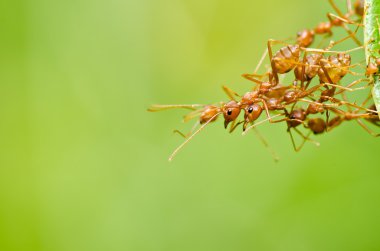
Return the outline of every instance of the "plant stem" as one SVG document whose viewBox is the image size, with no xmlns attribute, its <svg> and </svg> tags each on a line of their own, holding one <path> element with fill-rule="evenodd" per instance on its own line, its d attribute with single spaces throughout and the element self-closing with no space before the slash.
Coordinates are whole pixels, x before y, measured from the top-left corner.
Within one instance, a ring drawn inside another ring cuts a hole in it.
<svg viewBox="0 0 380 251">
<path fill-rule="evenodd" d="M 377 66 L 376 59 L 380 59 L 380 35 L 379 30 L 380 8 L 380 0 L 365 0 L 364 23 L 364 39 L 366 59 L 367 64 L 372 63 Z M 378 73 L 369 76 L 373 78 L 374 85 L 372 90 L 372 94 L 374 102 L 378 111 L 380 111 L 380 82 Z M 380 118 L 380 112 L 379 115 Z"/>
</svg>

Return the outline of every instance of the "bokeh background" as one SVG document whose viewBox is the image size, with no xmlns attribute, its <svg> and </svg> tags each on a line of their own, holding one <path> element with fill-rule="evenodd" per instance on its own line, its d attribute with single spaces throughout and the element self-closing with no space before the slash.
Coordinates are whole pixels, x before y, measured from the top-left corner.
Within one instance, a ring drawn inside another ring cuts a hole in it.
<svg viewBox="0 0 380 251">
<path fill-rule="evenodd" d="M 308 143 L 300 153 L 294 153 L 284 124 L 265 124 L 259 129 L 282 160 L 276 164 L 268 151 L 253 134 L 244 137 L 238 132 L 229 135 L 224 129 L 222 121 L 212 124 L 181 151 L 173 162 L 169 163 L 166 157 L 184 140 L 172 133 L 172 129 L 189 130 L 192 125 L 180 122 L 185 111 L 145 112 L 150 104 L 211 103 L 227 99 L 219 86 L 226 84 L 240 93 L 250 89 L 252 85 L 240 77 L 240 73 L 251 72 L 263 53 L 268 38 L 287 39 L 303 28 L 309 28 L 326 19 L 326 13 L 332 10 L 327 1 L 281 0 L 264 1 L 176 0 L 69 0 L 65 1 L 35 0 L 29 1 L 1 0 L 0 8 L 0 250 L 53 250 L 58 251 L 111 250 L 339 250 L 380 250 L 380 189 L 379 142 L 354 123 L 346 123 L 330 133 L 316 138 L 322 145 L 318 148 Z"/>
</svg>

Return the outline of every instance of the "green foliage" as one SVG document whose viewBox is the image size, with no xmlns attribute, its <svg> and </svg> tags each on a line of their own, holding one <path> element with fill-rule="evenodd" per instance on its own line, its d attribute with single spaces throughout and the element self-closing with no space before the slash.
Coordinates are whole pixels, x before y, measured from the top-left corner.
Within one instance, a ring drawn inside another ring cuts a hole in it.
<svg viewBox="0 0 380 251">
<path fill-rule="evenodd" d="M 366 0 L 365 5 L 365 9 L 364 26 L 365 28 L 364 37 L 366 56 L 366 60 L 367 64 L 370 63 L 377 65 L 376 59 L 380 58 L 380 35 L 379 31 L 380 27 L 379 28 L 380 8 L 380 0 Z M 380 83 L 378 73 L 372 76 L 374 79 L 374 86 L 372 92 L 373 98 L 377 108 L 380 112 Z"/>
</svg>

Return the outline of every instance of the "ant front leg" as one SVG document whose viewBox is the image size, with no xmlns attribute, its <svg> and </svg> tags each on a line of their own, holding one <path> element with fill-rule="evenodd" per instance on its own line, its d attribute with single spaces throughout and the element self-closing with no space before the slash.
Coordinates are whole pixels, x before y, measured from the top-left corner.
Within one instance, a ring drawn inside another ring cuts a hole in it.
<svg viewBox="0 0 380 251">
<path fill-rule="evenodd" d="M 263 55 L 262 53 L 262 57 L 261 57 L 259 62 L 256 67 L 254 71 L 254 74 L 256 74 L 261 66 L 266 57 L 268 53 L 268 49 L 265 49 Z"/>
<path fill-rule="evenodd" d="M 264 84 L 264 82 L 254 77 L 258 76 L 254 74 L 242 74 L 242 77 L 246 78 L 246 79 L 251 81 L 259 85 L 261 85 L 263 82 Z"/>
<path fill-rule="evenodd" d="M 174 135 L 176 133 L 183 137 L 183 138 L 187 139 L 193 132 L 197 127 L 199 125 L 199 121 L 197 121 L 193 126 L 190 131 L 186 134 L 185 134 L 178 130 L 177 129 L 173 130 Z"/>
<path fill-rule="evenodd" d="M 304 51 L 303 61 L 302 62 L 301 77 L 301 90 L 304 90 L 304 85 L 305 75 L 306 67 L 307 55 L 307 51 Z M 307 86 L 309 85 L 310 81 L 309 79 Z"/>
<path fill-rule="evenodd" d="M 273 58 L 272 44 L 275 43 L 284 43 L 282 42 L 277 40 L 269 39 L 267 43 L 269 58 L 272 70 L 273 75 L 277 86 L 278 82 L 279 84 L 279 79 L 276 67 L 274 61 L 272 60 Z"/>
<path fill-rule="evenodd" d="M 243 121 L 241 121 L 236 123 L 236 120 L 234 120 L 231 125 L 229 131 L 229 133 L 231 133 L 241 124 L 245 122 Z"/>
<path fill-rule="evenodd" d="M 290 135 L 293 147 L 296 152 L 299 152 L 302 148 L 304 145 L 306 141 L 308 141 L 318 146 L 320 145 L 319 142 L 313 140 L 308 137 L 311 135 L 311 131 L 305 136 L 301 131 L 296 128 L 292 127 L 294 128 L 289 128 L 288 131 Z M 302 143 L 297 147 L 292 133 L 290 129 L 292 129 L 298 133 L 303 139 Z"/>
<path fill-rule="evenodd" d="M 267 141 L 263 136 L 257 129 L 258 128 L 253 128 L 254 132 L 261 142 L 267 149 L 271 154 L 275 162 L 278 162 L 279 160 L 279 158 L 277 154 L 270 146 Z"/>
<path fill-rule="evenodd" d="M 343 13 L 342 13 L 333 0 L 329 0 L 329 3 L 331 6 L 339 16 L 344 17 Z"/>
</svg>

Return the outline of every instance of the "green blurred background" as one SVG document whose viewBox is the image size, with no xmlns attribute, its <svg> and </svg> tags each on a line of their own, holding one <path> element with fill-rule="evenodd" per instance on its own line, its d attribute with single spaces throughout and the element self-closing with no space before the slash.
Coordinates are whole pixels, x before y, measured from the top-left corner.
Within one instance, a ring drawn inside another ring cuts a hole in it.
<svg viewBox="0 0 380 251">
<path fill-rule="evenodd" d="M 300 29 L 313 27 L 325 19 L 330 7 L 326 1 L 282 0 L 263 1 L 177 0 L 69 0 L 65 1 L 37 0 L 24 1 L 2 0 L 0 4 L 0 119 L 0 250 L 54 250 L 58 251 L 113 250 L 380 250 L 380 171 L 378 151 L 379 142 L 353 123 L 345 123 L 338 129 L 316 138 L 321 142 L 320 148 L 308 143 L 300 153 L 294 153 L 284 124 L 261 126 L 260 130 L 281 158 L 277 164 L 253 134 L 243 137 L 239 133 L 227 134 L 220 121 L 211 125 L 180 152 L 175 160 L 169 164 L 166 157 L 184 140 L 172 133 L 172 129 L 189 130 L 191 124 L 180 123 L 183 110 L 149 114 L 145 109 L 152 103 L 210 103 L 227 99 L 219 86 L 225 84 L 242 93 L 252 86 L 240 77 L 241 73 L 252 71 L 264 49 L 268 38 L 282 39 L 294 36 Z"/>
</svg>

